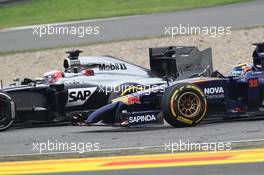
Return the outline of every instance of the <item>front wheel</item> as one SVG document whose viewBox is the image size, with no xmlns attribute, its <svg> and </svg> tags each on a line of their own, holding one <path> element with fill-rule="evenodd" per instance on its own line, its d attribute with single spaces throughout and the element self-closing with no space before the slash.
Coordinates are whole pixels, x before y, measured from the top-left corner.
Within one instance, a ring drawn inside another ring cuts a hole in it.
<svg viewBox="0 0 264 175">
<path fill-rule="evenodd" d="M 206 113 L 207 109 L 207 103 L 206 98 L 204 94 L 200 88 L 193 84 L 185 83 L 181 83 L 183 84 L 179 84 L 169 87 L 164 93 L 161 102 L 161 107 L 163 111 L 164 115 L 164 119 L 170 124 L 173 126 L 177 127 L 184 126 L 193 126 L 201 122 L 203 119 Z"/>
<path fill-rule="evenodd" d="M 15 120 L 16 111 L 15 109 L 15 105 L 12 99 L 6 94 L 2 92 L 0 92 L 0 131 L 3 131 L 7 129 L 12 125 Z"/>
</svg>

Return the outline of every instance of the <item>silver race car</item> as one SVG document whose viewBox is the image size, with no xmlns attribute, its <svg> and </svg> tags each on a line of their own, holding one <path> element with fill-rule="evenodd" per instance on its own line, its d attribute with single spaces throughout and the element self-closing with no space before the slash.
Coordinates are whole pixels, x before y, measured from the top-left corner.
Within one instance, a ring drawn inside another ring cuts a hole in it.
<svg viewBox="0 0 264 175">
<path fill-rule="evenodd" d="M 29 78 L 17 79 L 10 86 L 1 88 L 0 93 L 0 131 L 7 129 L 15 122 L 64 122 L 69 120 L 72 115 L 86 116 L 95 110 L 109 103 L 112 99 L 150 87 L 165 84 L 169 81 L 173 81 L 177 79 L 182 79 L 204 75 L 210 75 L 212 71 L 212 55 L 211 48 L 201 51 L 196 47 L 189 46 L 185 47 L 171 46 L 173 47 L 149 48 L 150 62 L 150 70 L 142 67 L 111 56 L 78 56 L 83 51 L 75 50 L 66 52 L 68 56 L 63 63 L 64 71 L 52 71 L 45 73 L 42 78 L 30 79 Z"/>
</svg>

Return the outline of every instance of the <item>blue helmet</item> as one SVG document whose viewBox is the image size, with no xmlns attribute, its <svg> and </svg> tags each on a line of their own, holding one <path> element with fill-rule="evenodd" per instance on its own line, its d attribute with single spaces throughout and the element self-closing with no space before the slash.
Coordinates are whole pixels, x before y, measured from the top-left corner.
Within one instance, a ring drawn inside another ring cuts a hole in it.
<svg viewBox="0 0 264 175">
<path fill-rule="evenodd" d="M 253 67 L 253 66 L 252 64 L 244 63 L 239 63 L 239 64 L 232 68 L 231 73 L 230 71 L 229 76 L 240 76 L 245 75 L 246 72 L 252 71 Z"/>
</svg>

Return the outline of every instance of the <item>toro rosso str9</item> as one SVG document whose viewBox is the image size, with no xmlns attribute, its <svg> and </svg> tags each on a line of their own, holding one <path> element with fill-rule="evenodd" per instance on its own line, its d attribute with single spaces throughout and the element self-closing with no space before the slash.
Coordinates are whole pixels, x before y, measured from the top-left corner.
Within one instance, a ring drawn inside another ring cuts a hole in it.
<svg viewBox="0 0 264 175">
<path fill-rule="evenodd" d="M 162 124 L 164 119 L 171 125 L 176 127 L 183 126 L 193 126 L 201 122 L 204 118 L 208 118 L 217 116 L 221 116 L 225 119 L 234 119 L 246 117 L 251 118 L 264 115 L 264 43 L 258 43 L 253 55 L 253 64 L 240 64 L 234 67 L 228 76 L 225 76 L 216 71 L 210 76 L 206 77 L 203 76 L 190 78 L 182 80 L 169 81 L 165 84 L 161 85 L 154 89 L 149 88 L 121 97 L 112 100 L 112 103 L 101 108 L 92 113 L 86 120 L 86 124 L 91 125 L 95 123 L 102 122 L 112 125 L 125 126 L 134 126 L 150 124 Z"/>
<path fill-rule="evenodd" d="M 174 80 L 179 79 L 183 79 L 203 74 L 206 76 L 212 72 L 212 56 L 210 48 L 200 52 L 197 47 L 164 47 L 162 48 L 152 48 L 149 50 L 150 56 L 150 69 L 144 68 L 111 56 L 87 56 L 83 57 L 79 56 L 81 51 L 77 50 L 66 52 L 70 55 L 63 61 L 64 71 L 52 71 L 45 73 L 42 78 L 32 79 L 27 78 L 21 79 L 17 79 L 10 86 L 0 89 L 0 131 L 8 128 L 15 122 L 60 122 L 69 121 L 72 115 L 86 116 L 97 109 L 109 103 L 112 99 L 138 91 L 144 86 L 149 86 L 166 84 L 168 79 Z"/>
</svg>

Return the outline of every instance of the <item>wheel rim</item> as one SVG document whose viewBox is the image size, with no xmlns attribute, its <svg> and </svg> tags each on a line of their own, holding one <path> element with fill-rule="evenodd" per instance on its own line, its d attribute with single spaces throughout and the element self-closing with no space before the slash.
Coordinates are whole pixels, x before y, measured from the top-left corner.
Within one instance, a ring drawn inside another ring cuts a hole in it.
<svg viewBox="0 0 264 175">
<path fill-rule="evenodd" d="M 177 106 L 181 115 L 188 118 L 192 118 L 196 116 L 200 111 L 201 106 L 201 102 L 199 98 L 195 93 L 191 92 L 185 92 L 179 97 L 178 101 Z"/>
</svg>

